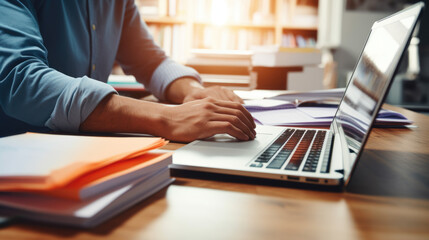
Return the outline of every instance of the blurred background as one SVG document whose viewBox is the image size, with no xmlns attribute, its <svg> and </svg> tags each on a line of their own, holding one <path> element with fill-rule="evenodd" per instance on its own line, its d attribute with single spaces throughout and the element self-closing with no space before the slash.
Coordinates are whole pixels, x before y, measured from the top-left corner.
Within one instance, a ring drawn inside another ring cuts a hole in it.
<svg viewBox="0 0 429 240">
<path fill-rule="evenodd" d="M 155 41 L 173 59 L 183 64 L 193 67 L 201 73 L 205 86 L 221 85 L 234 89 L 284 89 L 302 91 L 345 87 L 358 59 L 373 22 L 383 18 L 416 2 L 409 0 L 233 0 L 136 0 L 140 13 Z M 409 49 L 402 60 L 399 72 L 395 79 L 386 101 L 391 104 L 400 106 L 429 115 L 429 16 L 426 11 L 411 41 Z M 120 68 L 116 65 L 108 82 L 120 90 L 141 90 L 145 88 L 137 83 L 133 77 L 123 76 Z"/>
</svg>

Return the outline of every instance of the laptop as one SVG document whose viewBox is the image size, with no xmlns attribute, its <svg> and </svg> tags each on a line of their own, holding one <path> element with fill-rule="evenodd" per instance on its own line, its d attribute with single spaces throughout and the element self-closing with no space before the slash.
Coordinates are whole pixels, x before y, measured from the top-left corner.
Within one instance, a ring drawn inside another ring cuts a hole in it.
<svg viewBox="0 0 429 240">
<path fill-rule="evenodd" d="M 423 3 L 417 3 L 399 12 L 374 23 L 353 73 L 329 129 L 297 128 L 258 125 L 256 129 L 257 135 L 253 141 L 238 141 L 228 135 L 216 135 L 207 139 L 194 141 L 176 151 L 173 155 L 172 169 L 180 169 L 263 178 L 323 185 L 347 185 L 351 177 L 357 162 L 362 153 L 365 144 L 397 69 L 401 58 L 406 50 L 424 5 Z"/>
</svg>

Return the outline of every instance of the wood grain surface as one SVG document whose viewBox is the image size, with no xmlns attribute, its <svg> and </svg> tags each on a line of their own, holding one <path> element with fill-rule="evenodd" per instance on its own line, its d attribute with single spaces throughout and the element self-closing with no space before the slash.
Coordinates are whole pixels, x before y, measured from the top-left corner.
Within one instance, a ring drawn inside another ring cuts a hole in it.
<svg viewBox="0 0 429 240">
<path fill-rule="evenodd" d="M 91 230 L 86 230 L 48 225 L 32 222 L 18 221 L 0 229 L 0 239 L 149 239 L 387 239 L 429 239 L 429 117 L 399 108 L 388 106 L 386 107 L 403 113 L 414 122 L 415 127 L 403 128 L 378 128 L 373 130 L 357 169 L 347 189 L 332 188 L 328 189 L 256 179 L 190 172 L 172 172 L 176 177 L 175 183 L 116 217 Z M 182 145 L 171 143 L 167 148 L 176 149 Z"/>
</svg>

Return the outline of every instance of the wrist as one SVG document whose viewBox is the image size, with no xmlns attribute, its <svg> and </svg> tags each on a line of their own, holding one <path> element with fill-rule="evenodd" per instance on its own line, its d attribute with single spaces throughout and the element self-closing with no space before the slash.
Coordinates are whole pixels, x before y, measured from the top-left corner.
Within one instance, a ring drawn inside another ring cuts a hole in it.
<svg viewBox="0 0 429 240">
<path fill-rule="evenodd" d="M 188 96 L 197 92 L 204 88 L 197 80 L 193 78 L 185 77 L 186 78 L 181 78 L 176 80 L 169 85 L 166 91 L 166 99 L 171 102 L 174 103 L 183 103 L 186 96 Z"/>
<path fill-rule="evenodd" d="M 145 113 L 146 117 L 146 123 L 147 121 L 145 132 L 149 133 L 151 135 L 157 136 L 168 137 L 171 127 L 171 116 L 170 111 L 169 111 L 171 107 L 164 105 L 160 104 L 156 104 L 151 110 Z"/>
</svg>

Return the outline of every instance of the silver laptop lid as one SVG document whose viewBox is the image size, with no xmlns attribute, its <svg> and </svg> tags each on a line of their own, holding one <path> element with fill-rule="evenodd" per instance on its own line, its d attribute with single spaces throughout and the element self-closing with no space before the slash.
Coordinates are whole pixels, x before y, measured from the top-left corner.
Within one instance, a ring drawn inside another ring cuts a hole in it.
<svg viewBox="0 0 429 240">
<path fill-rule="evenodd" d="M 345 92 L 333 121 L 331 127 L 340 136 L 343 152 L 344 176 L 345 186 L 349 181 L 358 159 L 361 154 L 371 128 L 380 108 L 397 69 L 401 58 L 408 45 L 411 36 L 424 5 L 423 3 L 417 3 L 408 8 L 388 17 L 374 23 L 363 50 Z"/>
</svg>

